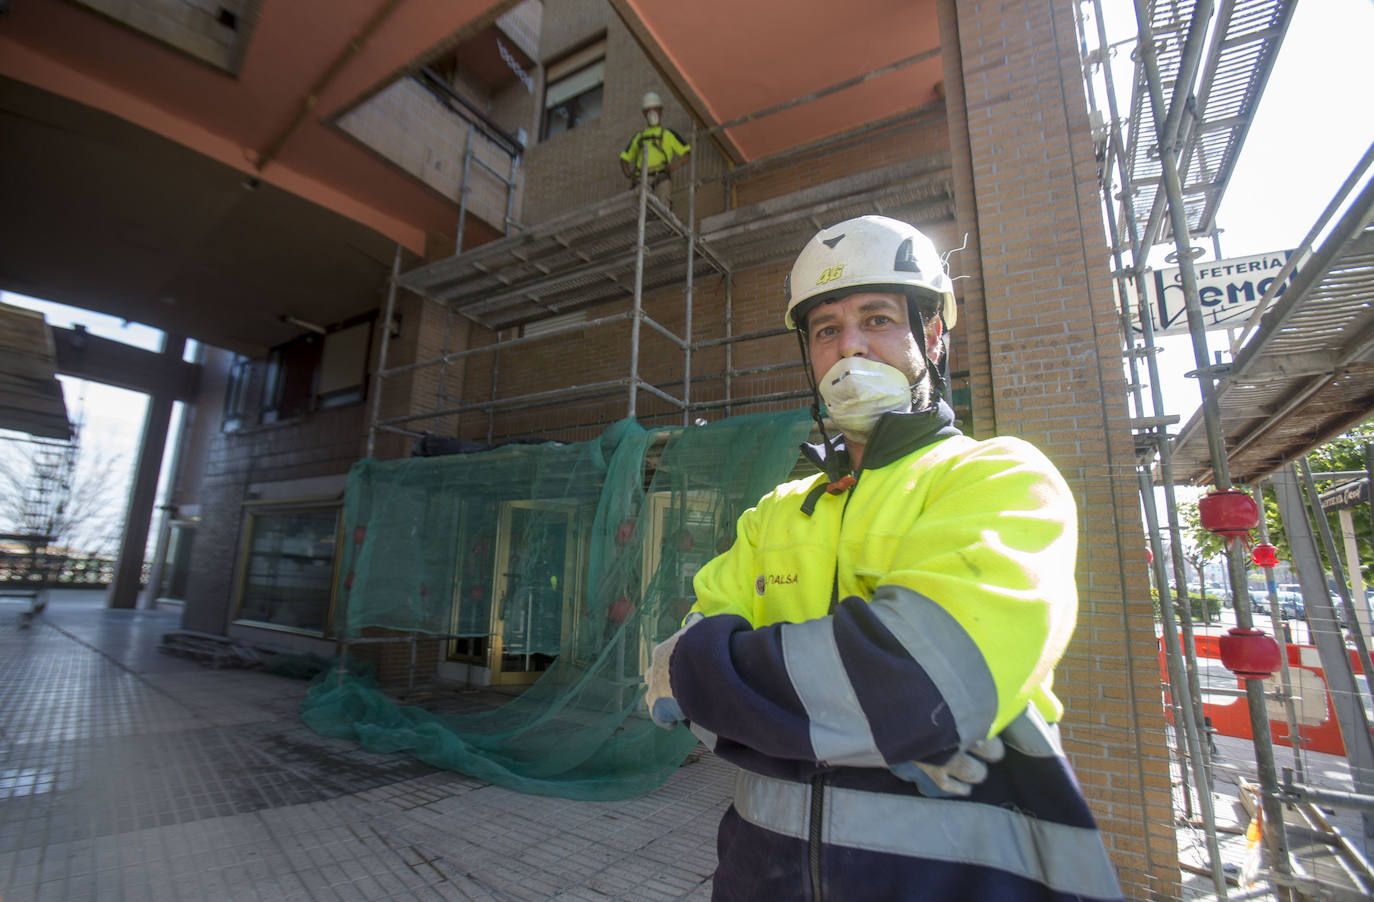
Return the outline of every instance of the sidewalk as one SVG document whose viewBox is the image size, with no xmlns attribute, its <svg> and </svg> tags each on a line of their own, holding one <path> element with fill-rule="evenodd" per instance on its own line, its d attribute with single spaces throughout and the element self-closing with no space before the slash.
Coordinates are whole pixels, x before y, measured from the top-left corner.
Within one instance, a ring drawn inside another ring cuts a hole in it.
<svg viewBox="0 0 1374 902">
<path fill-rule="evenodd" d="M 23 603 L 0 597 L 0 898 L 7 902 L 286 900 L 325 902 L 364 900 L 707 900 L 715 861 L 715 827 L 731 793 L 732 770 L 709 754 L 678 770 L 665 786 L 641 798 L 612 804 L 526 796 L 401 756 L 371 755 L 351 743 L 320 737 L 302 724 L 296 710 L 308 684 L 253 671 L 215 670 L 155 650 L 162 634 L 179 625 L 174 611 L 106 611 L 102 593 L 59 592 L 30 630 L 17 628 Z"/>
<path fill-rule="evenodd" d="M 679 769 L 664 787 L 641 798 L 615 803 L 581 802 L 519 794 L 400 755 L 372 755 L 350 742 L 322 737 L 302 725 L 297 708 L 309 684 L 256 671 L 216 670 L 156 650 L 163 633 L 178 629 L 178 611 L 107 611 L 101 592 L 63 591 L 29 630 L 17 628 L 25 603 L 0 597 L 0 902 L 151 902 L 425 900 L 708 900 L 715 861 L 715 827 L 729 800 L 733 770 L 708 753 Z M 1244 857 L 1244 820 L 1235 809 L 1236 780 L 1254 770 L 1250 743 L 1218 736 L 1216 792 L 1223 856 L 1232 874 Z M 1295 860 L 1306 876 L 1326 877 L 1332 890 L 1341 883 L 1327 855 L 1290 823 Z M 1310 781 L 1332 788 L 1350 788 L 1344 760 L 1310 754 Z M 1202 836 L 1196 828 L 1179 827 L 1180 857 L 1196 867 L 1207 862 Z M 1179 890 L 1185 900 L 1213 899 L 1206 875 L 1184 872 Z M 1348 837 L 1361 844 L 1358 814 L 1331 812 Z M 1268 893 L 1233 891 L 1233 898 L 1274 898 Z"/>
</svg>

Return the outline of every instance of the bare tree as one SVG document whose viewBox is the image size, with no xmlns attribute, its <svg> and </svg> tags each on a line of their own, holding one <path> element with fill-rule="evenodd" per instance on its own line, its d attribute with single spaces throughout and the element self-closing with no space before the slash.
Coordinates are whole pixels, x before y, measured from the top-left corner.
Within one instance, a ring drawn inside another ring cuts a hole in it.
<svg viewBox="0 0 1374 902">
<path fill-rule="evenodd" d="M 54 536 L 51 544 L 87 553 L 113 553 L 123 513 L 121 505 L 123 488 L 127 482 L 128 463 L 124 454 L 82 446 L 79 442 L 59 443 L 25 439 L 11 439 L 0 443 L 0 521 L 7 532 Z"/>
</svg>

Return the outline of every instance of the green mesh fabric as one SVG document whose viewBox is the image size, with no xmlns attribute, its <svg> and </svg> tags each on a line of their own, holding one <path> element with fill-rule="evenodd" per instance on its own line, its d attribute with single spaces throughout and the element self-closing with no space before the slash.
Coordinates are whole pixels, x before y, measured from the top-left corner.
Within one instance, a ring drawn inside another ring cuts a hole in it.
<svg viewBox="0 0 1374 902">
<path fill-rule="evenodd" d="M 348 637 L 370 628 L 464 637 L 446 644 L 451 667 L 492 667 L 499 681 L 534 681 L 521 695 L 480 715 L 443 716 L 393 702 L 368 681 L 330 676 L 312 688 L 303 704 L 304 719 L 318 733 L 357 740 L 374 752 L 405 752 L 432 764 L 525 792 L 595 800 L 625 799 L 659 786 L 694 746 L 695 737 L 683 727 L 668 731 L 653 726 L 644 711 L 640 677 L 653 646 L 673 633 L 692 602 L 692 575 L 731 541 L 737 516 L 788 475 L 811 425 L 804 411 L 743 416 L 700 427 L 647 430 L 633 420 L 621 420 L 598 439 L 583 443 L 510 446 L 476 454 L 386 461 L 362 460 L 351 471 L 344 510 L 348 532 L 340 571 Z"/>
</svg>

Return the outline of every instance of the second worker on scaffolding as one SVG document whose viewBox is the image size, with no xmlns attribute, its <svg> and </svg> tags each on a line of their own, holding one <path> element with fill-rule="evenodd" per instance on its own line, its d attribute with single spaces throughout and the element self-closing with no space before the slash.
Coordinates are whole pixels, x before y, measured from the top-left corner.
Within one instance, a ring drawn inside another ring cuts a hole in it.
<svg viewBox="0 0 1374 902">
<path fill-rule="evenodd" d="M 640 164 L 647 163 L 649 188 L 660 201 L 671 209 L 672 172 L 685 164 L 692 150 L 678 133 L 662 124 L 663 103 L 657 93 L 649 92 L 643 96 L 642 109 L 647 123 L 645 128 L 633 136 L 620 155 L 620 167 L 635 189 L 640 181 Z"/>
</svg>

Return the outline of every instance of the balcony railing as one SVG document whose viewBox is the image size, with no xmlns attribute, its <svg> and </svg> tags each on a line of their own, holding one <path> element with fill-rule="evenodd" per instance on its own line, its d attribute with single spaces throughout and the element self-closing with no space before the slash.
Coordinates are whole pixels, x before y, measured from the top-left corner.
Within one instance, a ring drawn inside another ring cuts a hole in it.
<svg viewBox="0 0 1374 902">
<path fill-rule="evenodd" d="M 113 579 L 116 561 L 113 555 L 95 553 L 39 552 L 32 554 L 28 552 L 0 549 L 0 587 L 9 592 L 50 588 L 95 588 L 108 586 Z M 149 566 L 146 561 L 143 566 L 142 582 L 146 584 Z"/>
<path fill-rule="evenodd" d="M 524 143 L 491 120 L 475 103 L 460 94 L 434 73 L 423 69 L 420 74 L 403 78 L 338 119 L 337 126 L 378 154 L 461 206 L 457 231 L 461 237 L 462 223 L 468 216 L 477 217 L 504 234 L 517 203 L 523 180 L 519 165 Z"/>
</svg>

